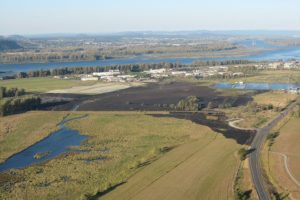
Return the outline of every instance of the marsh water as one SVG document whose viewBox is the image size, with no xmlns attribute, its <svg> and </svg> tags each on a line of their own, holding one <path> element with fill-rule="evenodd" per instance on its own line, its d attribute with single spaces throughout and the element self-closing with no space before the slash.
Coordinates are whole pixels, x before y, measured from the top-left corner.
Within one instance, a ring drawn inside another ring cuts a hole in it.
<svg viewBox="0 0 300 200">
<path fill-rule="evenodd" d="M 255 90 L 282 90 L 295 89 L 300 88 L 300 84 L 294 84 L 276 83 L 217 83 L 214 87 L 218 89 L 236 89 Z"/>
<path fill-rule="evenodd" d="M 60 129 L 49 136 L 26 149 L 10 157 L 5 162 L 0 164 L 0 172 L 2 172 L 11 169 L 18 169 L 23 168 L 29 166 L 33 164 L 38 164 L 55 158 L 64 153 L 71 152 L 70 146 L 79 146 L 83 141 L 87 139 L 87 136 L 83 136 L 77 131 L 69 128 L 65 126 L 65 123 L 75 120 L 79 120 L 87 116 L 75 118 L 72 119 L 64 120 L 59 124 Z M 35 158 L 37 155 L 43 155 L 39 159 Z"/>
<path fill-rule="evenodd" d="M 162 63 L 160 62 L 174 63 L 191 64 L 196 61 L 221 60 L 252 60 L 256 61 L 269 60 L 284 60 L 293 59 L 300 60 L 300 46 L 293 47 L 288 47 L 274 48 L 274 50 L 265 52 L 255 55 L 240 57 L 230 57 L 208 58 L 210 57 L 204 58 L 147 58 L 143 56 L 137 56 L 128 58 L 120 59 L 97 60 L 95 61 L 83 61 L 79 62 L 43 63 L 18 64 L 0 64 L 0 71 L 10 71 L 17 72 L 22 71 L 26 72 L 32 70 L 48 69 L 68 67 L 89 67 L 119 65 L 128 64 L 151 63 Z M 261 42 L 257 41 L 258 47 L 262 49 L 269 47 L 270 46 L 260 47 L 262 46 Z M 245 46 L 249 45 L 246 41 Z"/>
</svg>

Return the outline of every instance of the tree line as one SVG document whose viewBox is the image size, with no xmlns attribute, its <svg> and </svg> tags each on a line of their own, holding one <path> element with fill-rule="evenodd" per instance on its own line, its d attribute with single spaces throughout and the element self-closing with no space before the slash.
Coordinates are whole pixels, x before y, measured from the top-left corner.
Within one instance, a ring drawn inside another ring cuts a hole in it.
<svg viewBox="0 0 300 200">
<path fill-rule="evenodd" d="M 168 62 L 157 63 L 132 64 L 118 65 L 111 66 L 81 67 L 70 67 L 58 68 L 43 70 L 44 69 L 39 70 L 35 70 L 27 72 L 21 72 L 17 74 L 17 78 L 36 77 L 59 76 L 59 75 L 82 74 L 87 74 L 95 72 L 104 72 L 110 70 L 119 70 L 125 72 L 140 72 L 152 69 L 161 69 L 159 68 L 174 69 L 185 68 L 189 66 L 191 67 L 210 66 L 225 65 L 229 65 L 246 64 L 253 63 L 253 61 L 241 60 L 229 60 L 225 61 L 199 61 L 195 62 L 191 65 L 187 65 L 179 63 L 166 63 Z"/>
<path fill-rule="evenodd" d="M 26 91 L 24 90 L 25 89 L 0 87 L 0 116 L 4 116 L 19 113 L 37 109 L 41 107 L 41 98 L 36 96 L 28 95 L 26 95 Z"/>
<path fill-rule="evenodd" d="M 42 53 L 37 50 L 36 51 L 38 52 L 26 52 L 6 53 L 0 54 L 0 62 L 3 63 L 25 63 L 46 62 L 64 62 L 69 61 L 67 62 L 74 61 L 84 61 L 103 60 L 112 58 L 97 52 L 93 53 L 81 52 L 42 52 Z"/>
<path fill-rule="evenodd" d="M 222 65 L 220 66 L 227 65 L 234 65 L 249 64 L 256 63 L 255 61 L 243 60 L 218 60 L 220 61 L 216 60 L 210 60 L 206 61 L 197 61 L 193 62 L 192 66 L 218 66 Z"/>
<path fill-rule="evenodd" d="M 103 66 L 89 67 L 68 67 L 60 68 L 35 70 L 27 72 L 20 72 L 17 74 L 17 78 L 38 77 L 56 76 L 60 75 L 81 74 L 87 74 L 95 72 L 104 72 L 110 70 L 119 70 L 125 72 L 139 72 L 152 69 L 167 68 L 169 69 L 174 68 L 178 68 L 186 66 L 178 63 L 147 63 L 145 64 L 135 64 L 119 65 L 109 66 L 101 67 Z"/>
<path fill-rule="evenodd" d="M 51 62 L 89 61 L 115 58 L 133 56 L 169 54 L 170 55 L 184 57 L 189 57 L 209 52 L 219 54 L 219 52 L 226 51 L 238 50 L 239 47 L 226 41 L 219 41 L 211 40 L 202 41 L 196 45 L 190 45 L 180 40 L 176 41 L 172 40 L 172 43 L 180 43 L 179 46 L 170 45 L 165 43 L 165 39 L 161 39 L 158 45 L 147 45 L 149 44 L 141 45 L 142 44 L 134 45 L 119 45 L 120 41 L 123 44 L 128 44 L 128 39 L 122 40 L 115 43 L 102 45 L 98 47 L 83 45 L 81 41 L 76 41 L 70 45 L 68 41 L 61 41 L 58 43 L 50 41 L 45 42 L 36 40 L 33 42 L 44 47 L 40 49 L 30 45 L 25 45 L 24 48 L 15 44 L 11 44 L 15 41 L 10 41 L 9 48 L 7 48 L 8 44 L 2 44 L 2 50 L 18 50 L 18 52 L 5 52 L 0 54 L 0 62 L 5 63 L 28 63 Z M 0 42 L 0 52 L 1 50 L 1 40 Z"/>
</svg>

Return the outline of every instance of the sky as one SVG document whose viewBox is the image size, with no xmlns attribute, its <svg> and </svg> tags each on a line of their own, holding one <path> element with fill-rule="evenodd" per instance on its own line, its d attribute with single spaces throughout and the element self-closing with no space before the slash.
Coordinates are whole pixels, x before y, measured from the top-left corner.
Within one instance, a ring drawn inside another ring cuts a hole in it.
<svg viewBox="0 0 300 200">
<path fill-rule="evenodd" d="M 0 0 L 0 35 L 22 34 L 23 35 L 53 33 L 106 33 L 130 31 L 163 31 L 196 30 L 300 30 L 300 0 Z"/>
</svg>

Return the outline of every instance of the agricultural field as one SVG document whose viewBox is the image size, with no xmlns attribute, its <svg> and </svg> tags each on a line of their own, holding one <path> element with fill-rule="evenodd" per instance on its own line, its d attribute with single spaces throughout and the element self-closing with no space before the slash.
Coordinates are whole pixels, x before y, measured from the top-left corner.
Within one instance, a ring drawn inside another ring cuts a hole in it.
<svg viewBox="0 0 300 200">
<path fill-rule="evenodd" d="M 40 165 L 34 165 L 21 170 L 13 170 L 0 174 L 0 198 L 21 199 L 29 197 L 33 199 L 57 199 L 58 195 L 62 199 L 73 199 L 79 197 L 85 199 L 96 199 L 100 197 L 106 199 L 146 199 L 156 198 L 173 199 L 206 199 L 210 197 L 217 199 L 230 199 L 233 195 L 233 184 L 235 172 L 238 166 L 237 150 L 243 146 L 234 139 L 230 139 L 206 126 L 188 120 L 171 117 L 168 113 L 160 112 L 151 113 L 135 112 L 76 112 L 69 117 L 73 117 L 88 114 L 87 118 L 70 122 L 68 126 L 79 131 L 83 134 L 88 136 L 88 140 L 84 142 L 78 147 L 71 147 L 76 152 L 68 153 Z M 42 113 L 45 115 L 40 114 L 41 127 L 48 123 L 50 117 L 59 119 L 67 113 L 54 112 Z M 35 133 L 31 130 L 26 137 Z M 15 138 L 15 144 L 22 142 Z M 5 122 L 11 117 L 4 117 Z M 53 130 L 48 129 L 48 134 Z M 47 119 L 41 117 L 46 115 Z"/>
<path fill-rule="evenodd" d="M 55 79 L 51 77 L 46 77 L 48 78 L 28 78 L 18 79 L 6 80 L 0 81 L 0 85 L 9 88 L 15 87 L 16 88 L 22 88 L 29 92 L 39 93 L 44 92 L 46 92 L 52 90 L 61 89 L 65 89 L 77 86 L 82 86 L 91 85 L 95 84 L 95 81 L 87 82 L 83 82 L 79 80 L 67 80 Z"/>
<path fill-rule="evenodd" d="M 288 197 L 295 200 L 300 198 L 300 168 L 299 170 L 300 162 L 300 158 L 299 154 L 300 148 L 299 146 L 300 138 L 299 132 L 300 128 L 300 118 L 291 117 L 291 119 L 284 124 L 279 130 L 279 137 L 275 138 L 274 143 L 268 151 L 266 146 L 265 148 L 264 157 L 263 157 L 265 169 L 271 181 L 279 192 L 289 196 Z"/>
<path fill-rule="evenodd" d="M 238 160 L 235 156 L 235 152 L 238 150 L 239 146 L 232 140 L 225 139 L 222 135 L 208 135 L 205 140 L 200 140 L 180 146 L 148 167 L 133 176 L 125 183 L 106 195 L 102 199 L 176 199 L 225 199 L 232 199 L 233 195 L 232 186 L 233 188 L 234 177 L 238 164 Z"/>
</svg>

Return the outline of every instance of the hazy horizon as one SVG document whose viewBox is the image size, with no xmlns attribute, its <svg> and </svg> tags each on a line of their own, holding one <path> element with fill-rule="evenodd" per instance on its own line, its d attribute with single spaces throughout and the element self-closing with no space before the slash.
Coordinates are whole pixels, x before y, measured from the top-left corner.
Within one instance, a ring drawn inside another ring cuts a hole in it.
<svg viewBox="0 0 300 200">
<path fill-rule="evenodd" d="M 63 35 L 61 36 L 68 35 L 73 36 L 82 35 L 86 35 L 90 36 L 97 35 L 118 35 L 134 33 L 151 33 L 155 34 L 160 33 L 168 33 L 172 34 L 179 33 L 206 33 L 204 32 L 211 33 L 236 33 L 240 34 L 245 33 L 243 34 L 250 33 L 256 33 L 256 35 L 260 33 L 267 33 L 278 34 L 278 35 L 282 33 L 291 34 L 295 33 L 296 34 L 300 34 L 300 28 L 299 30 L 285 29 L 279 30 L 275 29 L 263 30 L 254 30 L 256 29 L 251 30 L 247 29 L 233 30 L 220 29 L 221 30 L 169 30 L 155 30 L 157 31 L 149 30 L 140 30 L 126 31 L 104 32 L 46 32 L 42 33 L 22 34 L 12 34 L 0 35 L 5 37 L 10 36 L 22 36 L 26 37 L 37 36 L 42 36 Z"/>
<path fill-rule="evenodd" d="M 33 0 L 22 1 L 12 0 L 2 0 L 0 4 L 0 35 L 34 35 L 60 33 L 76 33 L 101 34 L 125 32 L 162 31 L 173 31 L 222 30 L 271 30 L 280 31 L 293 30 L 298 31 L 300 26 L 300 8 L 299 3 L 295 0 L 280 1 L 278 0 L 270 0 L 258 1 L 260 0 L 247 1 L 229 0 L 225 2 L 220 0 L 203 1 L 187 0 L 184 2 L 177 0 L 165 0 L 163 3 L 158 0 L 149 1 L 141 0 L 129 0 L 125 2 L 120 0 L 103 1 L 89 0 L 83 2 L 79 0 L 66 0 L 62 1 L 56 0 L 47 0 L 43 1 Z"/>
</svg>

